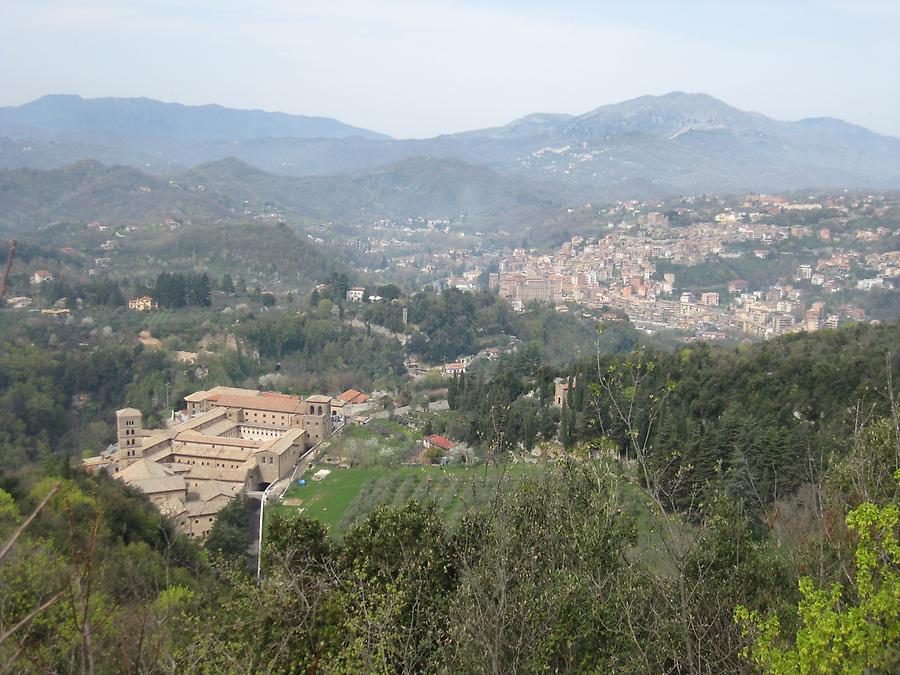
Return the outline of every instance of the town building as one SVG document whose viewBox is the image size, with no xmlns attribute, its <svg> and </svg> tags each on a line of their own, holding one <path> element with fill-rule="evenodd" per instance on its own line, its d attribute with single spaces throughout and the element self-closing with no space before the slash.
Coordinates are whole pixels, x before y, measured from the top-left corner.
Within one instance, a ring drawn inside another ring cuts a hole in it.
<svg viewBox="0 0 900 675">
<path fill-rule="evenodd" d="M 37 285 L 53 281 L 54 277 L 49 271 L 45 270 L 37 270 L 31 275 L 30 280 L 31 284 Z"/>
<path fill-rule="evenodd" d="M 149 294 L 141 297 L 129 299 L 128 304 L 129 309 L 136 311 L 147 311 L 157 308 L 157 303 Z"/>
<path fill-rule="evenodd" d="M 456 447 L 455 443 L 443 436 L 433 434 L 424 437 L 423 441 L 423 445 L 427 448 L 435 447 L 447 452 Z"/>
<path fill-rule="evenodd" d="M 467 366 L 466 362 L 455 362 L 451 363 L 447 363 L 443 365 L 442 370 L 444 375 L 453 376 L 464 374 L 467 372 Z"/>
<path fill-rule="evenodd" d="M 8 307 L 15 309 L 23 309 L 31 307 L 33 304 L 33 298 L 26 296 L 16 296 L 8 298 L 6 302 Z"/>
<path fill-rule="evenodd" d="M 554 382 L 554 406 L 561 408 L 566 405 L 568 394 L 570 389 L 570 385 L 569 381 L 563 378 L 556 378 Z M 573 391 L 576 385 L 573 380 L 571 387 Z"/>
<path fill-rule="evenodd" d="M 130 407 L 116 412 L 117 444 L 113 452 L 86 459 L 83 464 L 90 470 L 104 470 L 118 479 L 143 491 L 162 512 L 173 519 L 178 530 L 196 538 L 205 537 L 211 529 L 216 515 L 235 495 L 265 489 L 271 484 L 290 476 L 301 458 L 309 449 L 329 437 L 332 431 L 330 396 L 302 397 L 228 387 L 216 387 L 184 397 L 188 407 L 179 422 L 165 429 L 144 429 L 141 411 Z"/>
<path fill-rule="evenodd" d="M 368 401 L 368 395 L 355 389 L 347 389 L 336 398 L 347 405 L 357 405 L 365 403 Z"/>
<path fill-rule="evenodd" d="M 346 293 L 346 299 L 349 301 L 358 302 L 362 302 L 365 296 L 366 289 L 362 287 L 354 287 L 349 289 Z"/>
</svg>

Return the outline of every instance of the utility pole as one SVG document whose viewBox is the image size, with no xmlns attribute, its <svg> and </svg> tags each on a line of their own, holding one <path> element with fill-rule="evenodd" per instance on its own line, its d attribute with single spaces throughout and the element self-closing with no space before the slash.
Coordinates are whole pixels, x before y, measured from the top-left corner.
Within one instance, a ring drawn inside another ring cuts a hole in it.
<svg viewBox="0 0 900 675">
<path fill-rule="evenodd" d="M 169 407 L 169 397 L 170 383 L 166 381 L 165 385 L 166 389 L 166 409 L 170 408 Z"/>
</svg>

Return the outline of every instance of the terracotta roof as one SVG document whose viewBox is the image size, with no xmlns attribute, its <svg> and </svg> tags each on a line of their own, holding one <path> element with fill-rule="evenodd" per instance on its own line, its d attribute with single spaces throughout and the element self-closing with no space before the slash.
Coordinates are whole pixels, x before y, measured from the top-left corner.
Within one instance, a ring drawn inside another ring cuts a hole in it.
<svg viewBox="0 0 900 675">
<path fill-rule="evenodd" d="M 217 406 L 248 409 L 282 413 L 298 414 L 302 412 L 301 406 L 302 402 L 299 397 L 293 397 L 285 398 L 279 397 L 224 395 L 215 394 L 208 397 L 210 401 L 214 402 Z"/>
<path fill-rule="evenodd" d="M 263 391 L 258 394 L 261 397 L 273 398 L 290 399 L 294 399 L 299 398 L 293 395 L 280 392 Z"/>
<path fill-rule="evenodd" d="M 445 450 L 450 450 L 455 447 L 455 443 L 444 437 L 439 435 L 434 434 L 425 437 L 425 440 L 429 442 L 430 444 L 441 448 Z"/>
<path fill-rule="evenodd" d="M 339 395 L 338 399 L 346 403 L 355 404 L 362 403 L 368 400 L 368 396 L 362 392 L 354 389 L 349 389 Z"/>
</svg>

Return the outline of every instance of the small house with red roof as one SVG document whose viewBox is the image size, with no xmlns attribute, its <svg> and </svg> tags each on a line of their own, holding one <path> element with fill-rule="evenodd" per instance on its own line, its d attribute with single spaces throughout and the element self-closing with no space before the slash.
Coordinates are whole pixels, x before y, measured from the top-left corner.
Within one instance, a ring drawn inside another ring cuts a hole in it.
<svg viewBox="0 0 900 675">
<path fill-rule="evenodd" d="M 362 404 L 368 401 L 368 396 L 364 393 L 354 389 L 348 389 L 339 395 L 337 398 L 345 404 L 352 405 Z"/>
<path fill-rule="evenodd" d="M 435 447 L 440 449 L 446 452 L 451 450 L 456 447 L 456 444 L 452 441 L 442 436 L 435 434 L 424 437 L 423 443 L 426 448 Z"/>
</svg>

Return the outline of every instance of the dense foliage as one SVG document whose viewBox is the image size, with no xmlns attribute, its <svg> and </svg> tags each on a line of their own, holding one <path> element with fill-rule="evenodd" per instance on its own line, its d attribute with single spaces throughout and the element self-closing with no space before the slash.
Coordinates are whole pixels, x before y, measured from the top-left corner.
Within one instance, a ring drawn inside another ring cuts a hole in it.
<svg viewBox="0 0 900 675">
<path fill-rule="evenodd" d="M 857 326 L 835 331 L 825 330 L 743 347 L 717 347 L 696 343 L 671 352 L 644 351 L 624 357 L 604 356 L 565 371 L 539 366 L 521 357 L 504 362 L 492 378 L 467 377 L 453 384 L 451 403 L 463 419 L 465 440 L 503 450 L 532 444 L 549 419 L 560 418 L 559 437 L 568 448 L 584 443 L 601 448 L 611 441 L 626 457 L 630 451 L 630 434 L 615 406 L 628 406 L 635 429 L 652 449 L 652 459 L 676 489 L 676 503 L 684 508 L 710 485 L 725 481 L 732 497 L 753 495 L 763 505 L 780 495 L 792 493 L 804 480 L 811 480 L 834 453 L 842 454 L 859 423 L 871 414 L 886 415 L 888 378 L 900 379 L 900 355 L 892 351 L 900 341 L 900 325 Z M 571 385 L 562 411 L 553 405 L 553 378 L 561 376 Z M 650 417 L 663 398 L 666 404 L 651 424 Z"/>
<path fill-rule="evenodd" d="M 375 290 L 384 301 L 363 304 L 359 314 L 363 320 L 385 327 L 395 332 L 412 331 L 408 349 L 430 363 L 442 363 L 473 354 L 486 347 L 508 347 L 511 342 L 539 346 L 542 360 L 554 363 L 565 363 L 594 352 L 597 346 L 596 334 L 590 322 L 575 314 L 557 312 L 554 308 L 540 303 L 532 303 L 522 314 L 512 311 L 509 304 L 494 293 L 487 291 L 472 293 L 450 288 L 441 293 L 423 292 L 404 298 L 398 297 L 396 287 L 384 286 Z M 600 345 L 603 350 L 612 353 L 632 349 L 638 342 L 637 331 L 623 323 L 611 329 Z M 408 327 L 402 321 L 404 306 L 408 311 Z"/>
<path fill-rule="evenodd" d="M 210 306 L 212 286 L 209 276 L 205 273 L 192 273 L 188 274 L 161 272 L 157 278 L 151 293 L 154 299 L 160 307 L 172 309 L 189 306 Z"/>
<path fill-rule="evenodd" d="M 54 304 L 62 300 L 66 307 L 73 308 L 80 305 L 89 306 L 103 305 L 108 306 L 122 306 L 126 304 L 126 297 L 121 284 L 113 279 L 93 279 L 86 281 L 64 277 L 59 277 L 45 284 L 41 291 L 41 297 L 48 304 Z"/>
<path fill-rule="evenodd" d="M 57 453 L 67 453 L 79 458 L 85 450 L 94 455 L 113 439 L 112 413 L 126 401 L 145 411 L 151 423 L 157 412 L 152 398 L 165 390 L 166 374 L 172 364 L 162 352 L 110 345 L 88 352 L 75 352 L 4 343 L 0 348 L 0 459 L 5 467 L 13 467 Z"/>
<path fill-rule="evenodd" d="M 740 348 L 689 345 L 676 351 L 603 356 L 565 370 L 546 365 L 534 344 L 502 358 L 492 376 L 467 375 L 451 383 L 449 417 L 495 465 L 496 498 L 472 504 L 452 527 L 442 518 L 439 505 L 428 500 L 376 507 L 339 536 L 304 515 L 273 517 L 265 534 L 260 582 L 245 569 L 247 506 L 235 500 L 222 514 L 203 549 L 177 535 L 144 497 L 106 476 L 88 476 L 59 461 L 34 462 L 54 440 L 37 422 L 74 433 L 86 406 L 116 404 L 169 364 L 157 353 L 111 345 L 65 359 L 58 350 L 8 343 L 0 354 L 4 451 L 33 461 L 0 479 L 0 663 L 17 672 L 261 672 L 727 672 L 844 669 L 854 672 L 896 672 L 897 642 L 897 516 L 900 401 L 889 385 L 898 373 L 893 352 L 900 326 L 831 330 Z M 326 300 L 311 314 L 249 319 L 245 335 L 273 360 L 343 337 Z M 556 434 L 573 450 L 516 480 L 506 478 L 502 459 Z M 561 409 L 552 405 L 556 378 L 570 385 Z M 269 321 L 271 343 L 251 330 Z"/>
<path fill-rule="evenodd" d="M 322 301 L 311 314 L 263 315 L 252 321 L 241 323 L 236 332 L 258 351 L 260 356 L 274 362 L 292 358 L 296 368 L 309 375 L 339 372 L 348 387 L 354 380 L 359 387 L 369 386 L 377 379 L 399 375 L 405 372 L 402 346 L 396 339 L 361 332 L 338 320 L 332 313 L 333 306 L 330 301 Z"/>
<path fill-rule="evenodd" d="M 205 556 L 195 545 L 175 533 L 174 528 L 143 496 L 109 477 L 90 477 L 64 468 L 39 479 L 32 474 L 11 476 L 0 473 L 0 545 L 14 543 L 0 558 L 0 663 L 13 672 L 109 672 L 158 670 L 162 665 L 174 628 L 174 616 L 204 585 Z M 46 502 L 18 539 L 16 531 L 46 498 Z"/>
</svg>

